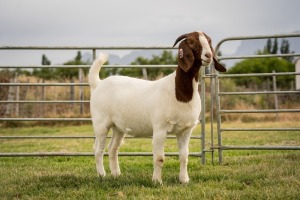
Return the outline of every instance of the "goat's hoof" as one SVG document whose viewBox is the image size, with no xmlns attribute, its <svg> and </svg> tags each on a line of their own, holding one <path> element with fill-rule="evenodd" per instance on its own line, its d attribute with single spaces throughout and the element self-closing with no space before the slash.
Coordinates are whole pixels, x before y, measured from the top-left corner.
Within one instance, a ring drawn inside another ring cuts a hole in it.
<svg viewBox="0 0 300 200">
<path fill-rule="evenodd" d="M 100 172 L 102 173 L 98 173 L 99 178 L 103 178 L 107 175 L 106 174 L 105 172 Z"/>
<path fill-rule="evenodd" d="M 152 179 L 152 180 L 154 184 L 154 185 L 158 185 L 162 186 L 163 184 L 162 180 L 156 179 Z"/>
<path fill-rule="evenodd" d="M 188 184 L 189 182 L 189 178 L 188 177 L 186 178 L 181 178 L 179 179 L 181 184 Z"/>
<path fill-rule="evenodd" d="M 120 176 L 121 176 L 121 172 L 117 172 L 115 173 L 111 173 L 114 178 L 116 178 Z"/>
<path fill-rule="evenodd" d="M 180 181 L 180 184 L 184 185 L 188 185 L 189 183 L 189 181 L 186 182 Z"/>
<path fill-rule="evenodd" d="M 189 182 L 189 180 L 180 180 L 180 183 L 185 185 L 186 184 L 190 183 Z"/>
</svg>

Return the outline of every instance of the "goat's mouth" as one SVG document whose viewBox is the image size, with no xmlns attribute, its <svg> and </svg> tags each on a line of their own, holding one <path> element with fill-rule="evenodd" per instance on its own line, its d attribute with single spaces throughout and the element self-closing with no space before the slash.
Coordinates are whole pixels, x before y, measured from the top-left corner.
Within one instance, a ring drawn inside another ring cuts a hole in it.
<svg viewBox="0 0 300 200">
<path fill-rule="evenodd" d="M 211 62 L 211 60 L 205 60 L 201 59 L 202 63 L 202 65 L 206 66 L 210 64 Z"/>
</svg>

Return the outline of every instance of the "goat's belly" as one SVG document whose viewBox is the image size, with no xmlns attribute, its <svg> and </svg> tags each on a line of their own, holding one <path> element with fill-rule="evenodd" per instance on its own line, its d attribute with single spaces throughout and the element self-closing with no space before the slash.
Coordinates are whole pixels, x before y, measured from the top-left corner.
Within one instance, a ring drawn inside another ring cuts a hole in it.
<svg viewBox="0 0 300 200">
<path fill-rule="evenodd" d="M 185 131 L 190 131 L 200 122 L 197 120 L 185 121 L 180 121 L 178 122 L 170 120 L 170 121 L 167 122 L 165 128 L 166 129 L 168 134 L 177 135 L 183 134 L 187 132 Z"/>
<path fill-rule="evenodd" d="M 153 132 L 153 130 L 152 125 L 142 120 L 133 120 L 115 119 L 114 122 L 114 126 L 120 131 L 126 134 L 136 137 L 147 137 L 152 136 Z"/>
</svg>

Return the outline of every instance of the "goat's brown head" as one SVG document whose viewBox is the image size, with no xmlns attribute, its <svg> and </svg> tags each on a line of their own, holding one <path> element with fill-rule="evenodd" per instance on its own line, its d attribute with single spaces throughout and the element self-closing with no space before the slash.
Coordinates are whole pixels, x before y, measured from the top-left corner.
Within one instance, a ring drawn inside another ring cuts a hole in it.
<svg viewBox="0 0 300 200">
<path fill-rule="evenodd" d="M 212 61 L 213 59 L 214 63 L 215 69 L 220 72 L 226 72 L 226 68 L 218 62 L 215 56 L 214 50 L 211 43 L 211 38 L 204 33 L 202 32 L 191 32 L 193 33 L 184 34 L 178 37 L 175 42 L 173 46 L 174 47 L 179 41 L 184 40 L 179 44 L 178 55 L 178 66 L 186 72 L 188 72 L 191 67 L 193 66 L 194 62 L 200 63 L 201 66 L 208 66 Z"/>
</svg>

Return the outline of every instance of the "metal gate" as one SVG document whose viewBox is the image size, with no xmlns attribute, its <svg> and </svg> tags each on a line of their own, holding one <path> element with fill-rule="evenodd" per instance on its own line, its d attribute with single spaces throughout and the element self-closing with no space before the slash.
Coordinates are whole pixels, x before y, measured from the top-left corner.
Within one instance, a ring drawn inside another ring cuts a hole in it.
<svg viewBox="0 0 300 200">
<path fill-rule="evenodd" d="M 85 50 L 91 51 L 94 60 L 96 57 L 96 50 L 102 50 L 110 51 L 113 50 L 174 50 L 173 48 L 160 46 L 161 47 L 138 47 L 140 46 L 132 47 L 67 47 L 50 47 L 28 46 L 4 46 L 0 48 L 0 54 L 2 50 L 16 51 L 23 50 Z M 0 157 L 43 156 L 93 156 L 93 152 L 76 152 L 72 153 L 58 152 L 38 152 L 34 153 L 30 152 L 23 152 L 19 153 L 15 152 L 0 152 Z M 76 104 L 89 103 L 89 101 L 81 99 L 77 100 L 20 100 L 17 98 L 13 100 L 4 100 L 0 101 L 0 104 L 56 104 L 71 103 Z M 36 118 L 6 117 L 0 117 L 0 122 L 17 121 L 87 121 L 91 122 L 91 118 L 87 117 L 73 118 L 68 117 L 56 118 L 34 117 Z M 67 86 L 86 87 L 89 91 L 89 86 L 87 82 L 71 83 L 63 83 L 59 82 L 55 83 L 14 83 L 10 82 L 8 83 L 0 83 L 0 86 L 14 87 L 25 86 Z M 94 137 L 88 136 L 0 136 L 0 140 L 14 140 L 36 139 L 40 140 L 49 139 L 94 139 Z M 0 69 L 36 69 L 45 67 L 50 68 L 70 68 L 85 69 L 90 68 L 90 65 L 32 65 L 28 66 L 2 65 Z M 176 68 L 178 65 L 104 65 L 103 68 Z M 119 152 L 119 156 L 152 156 L 152 152 Z M 199 145 L 199 152 L 190 152 L 189 156 L 202 157 L 202 162 L 205 163 L 205 156 L 203 155 L 204 149 L 204 145 Z M 205 142 L 200 142 L 201 138 L 205 138 L 203 132 L 191 137 L 191 139 L 198 140 L 200 144 L 205 144 Z M 166 152 L 165 156 L 175 156 L 179 155 L 178 152 Z M 175 136 L 168 136 L 167 139 L 175 139 Z M 204 97 L 205 92 L 204 89 L 201 95 Z M 126 136 L 126 138 L 130 139 L 134 137 Z"/>
<path fill-rule="evenodd" d="M 217 139 L 218 137 L 217 145 L 214 144 L 213 137 L 213 131 L 211 135 L 212 150 L 218 150 L 219 164 L 221 164 L 223 160 L 223 151 L 226 150 L 300 150 L 300 146 L 231 146 L 223 144 L 223 140 L 222 135 L 224 132 L 235 131 L 257 131 L 300 131 L 300 127 L 280 128 L 223 128 L 221 118 L 221 116 L 230 114 L 235 113 L 289 113 L 300 112 L 300 109 L 276 109 L 248 110 L 226 110 L 221 108 L 221 97 L 228 95 L 258 95 L 269 94 L 273 95 L 282 94 L 300 94 L 300 91 L 280 91 L 246 92 L 232 92 L 220 91 L 220 83 L 223 79 L 227 78 L 242 77 L 259 77 L 268 76 L 272 77 L 292 75 L 300 75 L 300 72 L 273 73 L 242 74 L 220 74 L 214 70 L 213 74 L 210 75 L 215 83 L 215 87 L 211 87 L 211 97 L 213 100 L 213 94 L 215 94 L 216 115 L 217 127 Z M 221 46 L 225 41 L 248 40 L 264 39 L 273 38 L 283 38 L 300 37 L 300 34 L 284 34 L 280 35 L 270 35 L 254 36 L 234 37 L 226 38 L 222 40 L 217 44 L 216 49 L 217 53 Z M 281 57 L 291 57 L 300 56 L 300 53 L 293 53 L 291 54 L 281 54 L 255 55 L 233 56 L 225 56 L 219 57 L 219 60 L 240 59 L 262 58 Z M 211 111 L 211 123 L 213 123 L 213 114 Z"/>
<path fill-rule="evenodd" d="M 221 118 L 221 116 L 233 113 L 269 113 L 292 112 L 300 112 L 300 109 L 287 109 L 265 110 L 222 110 L 220 100 L 222 96 L 231 95 L 275 94 L 289 94 L 300 93 L 300 91 L 279 91 L 273 92 L 269 91 L 259 92 L 232 92 L 220 91 L 220 83 L 222 79 L 236 77 L 265 76 L 273 76 L 300 75 L 300 73 L 296 73 L 292 72 L 288 73 L 246 74 L 220 74 L 211 68 L 209 73 L 202 67 L 200 81 L 202 110 L 200 118 L 201 128 L 201 132 L 198 136 L 193 136 L 192 139 L 199 140 L 199 152 L 191 152 L 190 156 L 200 157 L 203 165 L 206 161 L 206 153 L 211 153 L 213 163 L 216 150 L 218 153 L 219 163 L 222 163 L 224 150 L 300 150 L 300 146 L 228 146 L 223 144 L 222 133 L 230 131 L 300 131 L 300 127 L 282 128 L 223 128 Z M 16 51 L 21 50 L 90 50 L 95 60 L 97 50 L 169 50 L 174 49 L 169 47 L 78 47 L 48 47 L 26 46 L 21 47 L 7 46 L 2 46 L 0 50 L 12 50 Z M 93 152 L 84 152 L 68 153 L 58 152 L 30 153 L 26 152 L 18 153 L 11 152 L 11 153 L 0 152 L 0 157 L 33 156 L 92 156 Z M 65 103 L 90 103 L 86 100 L 77 100 L 73 101 L 67 100 L 62 100 L 58 101 L 52 100 L 41 100 L 37 101 L 21 100 L 8 100 L 0 101 L 0 104 L 33 104 L 37 103 L 42 104 Z M 300 34 L 288 34 L 284 35 L 251 36 L 226 38 L 219 42 L 216 47 L 216 54 L 223 42 L 238 40 L 247 40 L 275 38 L 300 37 Z M 69 118 L 65 117 L 61 118 L 11 118 L 1 117 L 0 121 L 88 121 L 92 120 L 89 118 Z M 94 137 L 80 136 L 0 136 L 0 140 L 5 139 L 94 139 Z M 67 86 L 88 87 L 87 83 L 81 82 L 79 83 L 0 83 L 0 86 L 55 86 Z M 265 55 L 225 56 L 219 57 L 219 60 L 255 58 L 280 57 L 300 56 L 300 53 L 292 53 L 294 54 L 276 55 Z M 174 65 L 107 65 L 103 67 L 110 68 L 174 68 L 178 66 Z M 211 101 L 210 110 L 210 121 L 206 123 L 205 115 L 206 101 L 206 79 L 210 84 L 210 97 Z M 44 65 L 18 66 L 8 65 L 10 66 L 0 66 L 0 69 L 13 69 L 18 68 L 20 69 L 29 68 L 33 69 L 45 67 Z M 119 156 L 151 156 L 152 152 L 120 152 Z M 77 68 L 82 69 L 89 68 L 89 65 L 49 65 L 48 68 Z M 215 144 L 214 137 L 215 134 L 213 126 L 216 119 L 218 144 Z M 206 129 L 205 125 L 210 123 L 210 134 L 206 134 Z M 210 137 L 210 146 L 207 146 L 205 139 Z M 177 156 L 177 152 L 165 154 L 171 156 Z M 176 137 L 168 137 L 173 140 Z"/>
</svg>

